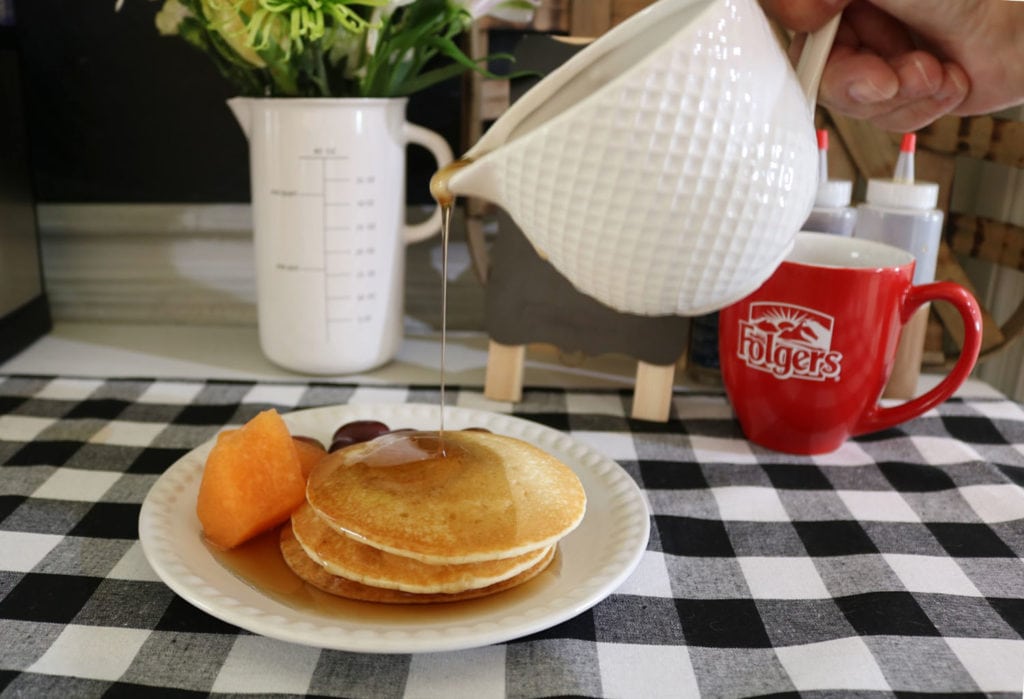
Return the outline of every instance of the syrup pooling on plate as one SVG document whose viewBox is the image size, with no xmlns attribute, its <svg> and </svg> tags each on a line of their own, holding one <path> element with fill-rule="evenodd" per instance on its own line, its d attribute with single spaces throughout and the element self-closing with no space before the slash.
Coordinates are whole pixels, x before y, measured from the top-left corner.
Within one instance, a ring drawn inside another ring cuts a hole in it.
<svg viewBox="0 0 1024 699">
<path fill-rule="evenodd" d="M 444 625 L 469 622 L 493 614 L 506 614 L 518 604 L 524 604 L 534 595 L 540 594 L 558 584 L 561 577 L 561 557 L 557 552 L 553 562 L 537 577 L 515 588 L 483 598 L 427 605 L 405 605 L 383 604 L 348 599 L 324 592 L 299 578 L 288 566 L 282 556 L 279 540 L 280 533 L 276 528 L 228 552 L 206 545 L 213 558 L 239 580 L 279 603 L 296 611 L 328 616 L 347 622 L 351 621 L 375 627 L 382 633 L 389 629 L 428 628 L 433 624 Z"/>
</svg>

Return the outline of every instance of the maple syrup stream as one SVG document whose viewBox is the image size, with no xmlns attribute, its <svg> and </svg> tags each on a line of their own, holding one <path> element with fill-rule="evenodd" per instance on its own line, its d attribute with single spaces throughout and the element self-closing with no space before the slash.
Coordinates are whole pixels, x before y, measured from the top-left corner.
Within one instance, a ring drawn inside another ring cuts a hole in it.
<svg viewBox="0 0 1024 699">
<path fill-rule="evenodd" d="M 440 375 L 440 407 L 439 438 L 441 454 L 445 455 L 444 437 L 445 425 L 446 383 L 447 305 L 448 270 L 448 253 L 452 216 L 456 197 L 449 187 L 450 179 L 454 173 L 472 163 L 471 159 L 460 159 L 448 164 L 433 175 L 430 182 L 430 193 L 441 208 L 442 268 Z"/>
<path fill-rule="evenodd" d="M 451 221 L 454 205 L 449 203 L 441 205 L 442 215 L 441 231 L 442 247 L 441 335 L 439 381 L 440 404 L 439 409 L 440 418 L 439 427 L 439 437 L 441 453 L 445 454 L 444 437 L 445 425 L 446 379 L 447 292 L 448 282 L 448 252 Z"/>
</svg>

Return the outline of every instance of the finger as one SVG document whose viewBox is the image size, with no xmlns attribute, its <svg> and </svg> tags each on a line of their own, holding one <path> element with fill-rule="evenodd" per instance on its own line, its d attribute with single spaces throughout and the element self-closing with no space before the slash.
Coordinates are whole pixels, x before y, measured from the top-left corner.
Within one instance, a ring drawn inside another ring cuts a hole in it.
<svg viewBox="0 0 1024 699">
<path fill-rule="evenodd" d="M 862 52 L 847 46 L 836 46 L 823 73 L 820 87 L 819 100 L 824 106 L 852 117 L 867 118 L 893 110 L 890 101 L 897 96 L 900 86 L 899 76 L 892 66 L 877 55 Z"/>
<path fill-rule="evenodd" d="M 856 45 L 887 58 L 907 53 L 917 48 L 915 42 L 905 25 L 879 9 L 873 4 L 865 2 L 855 2 L 846 9 L 843 19 L 843 24 L 856 38 L 854 43 L 845 33 L 842 38 L 843 42 L 849 45 Z"/>
<path fill-rule="evenodd" d="M 940 3 L 933 0 L 871 0 L 872 4 L 880 8 L 880 11 L 891 15 L 901 22 L 912 27 L 923 36 L 936 41 L 941 44 L 946 44 L 950 40 L 951 28 L 958 27 L 969 35 L 976 31 L 989 32 L 994 31 L 990 19 L 991 11 L 1001 3 L 969 2 L 946 0 Z"/>
<path fill-rule="evenodd" d="M 871 53 L 838 47 L 822 80 L 822 103 L 854 116 L 871 119 L 894 112 L 907 105 L 934 98 L 942 87 L 946 76 L 943 65 L 931 54 L 916 50 L 887 62 Z M 950 82 L 946 89 L 952 89 Z"/>
<path fill-rule="evenodd" d="M 938 89 L 931 95 L 901 105 L 890 112 L 876 115 L 872 120 L 875 125 L 886 130 L 898 132 L 916 131 L 930 124 L 939 118 L 949 113 L 955 113 L 957 107 L 964 101 L 969 91 L 969 82 L 966 74 L 959 65 L 950 63 L 943 66 L 945 75 Z"/>
<path fill-rule="evenodd" d="M 896 57 L 889 62 L 898 77 L 900 85 L 899 90 L 894 100 L 899 101 L 910 102 L 934 96 L 946 78 L 943 66 L 936 57 L 923 51 L 913 51 Z"/>
<path fill-rule="evenodd" d="M 814 31 L 820 28 L 832 17 L 842 11 L 852 0 L 761 0 L 761 4 L 766 13 L 777 20 L 786 27 L 797 32 L 807 32 Z"/>
</svg>

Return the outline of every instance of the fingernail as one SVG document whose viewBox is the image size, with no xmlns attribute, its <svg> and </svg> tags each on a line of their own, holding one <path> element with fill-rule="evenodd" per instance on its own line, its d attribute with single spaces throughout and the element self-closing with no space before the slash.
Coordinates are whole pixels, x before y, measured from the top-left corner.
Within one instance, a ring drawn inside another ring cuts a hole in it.
<svg viewBox="0 0 1024 699">
<path fill-rule="evenodd" d="M 967 92 L 968 86 L 963 80 L 960 74 L 955 71 L 950 71 L 947 80 L 943 82 L 943 87 L 935 93 L 934 99 L 943 101 L 964 96 Z"/>
<path fill-rule="evenodd" d="M 931 74 L 925 70 L 923 62 L 919 57 L 915 56 L 912 62 L 914 68 L 921 78 L 927 89 L 932 91 L 936 91 L 941 87 L 941 83 L 937 83 Z M 941 74 L 939 80 L 941 81 Z"/>
<path fill-rule="evenodd" d="M 892 95 L 887 95 L 875 84 L 869 80 L 858 80 L 851 83 L 848 88 L 848 95 L 852 100 L 862 103 L 874 103 L 888 99 Z"/>
</svg>

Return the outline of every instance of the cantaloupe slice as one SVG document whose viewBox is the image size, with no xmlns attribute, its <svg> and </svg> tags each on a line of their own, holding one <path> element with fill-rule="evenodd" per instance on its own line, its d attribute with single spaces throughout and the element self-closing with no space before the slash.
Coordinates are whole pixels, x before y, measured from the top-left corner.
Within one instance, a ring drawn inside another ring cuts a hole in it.
<svg viewBox="0 0 1024 699">
<path fill-rule="evenodd" d="M 284 421 L 273 409 L 259 413 L 240 429 L 221 433 L 207 458 L 197 500 L 197 514 L 207 540 L 219 548 L 229 549 L 285 521 L 304 500 L 305 482 L 295 444 Z"/>
<path fill-rule="evenodd" d="M 308 479 L 309 474 L 315 465 L 328 454 L 327 450 L 320 444 L 297 437 L 293 437 L 300 464 L 301 471 L 304 479 Z"/>
</svg>

